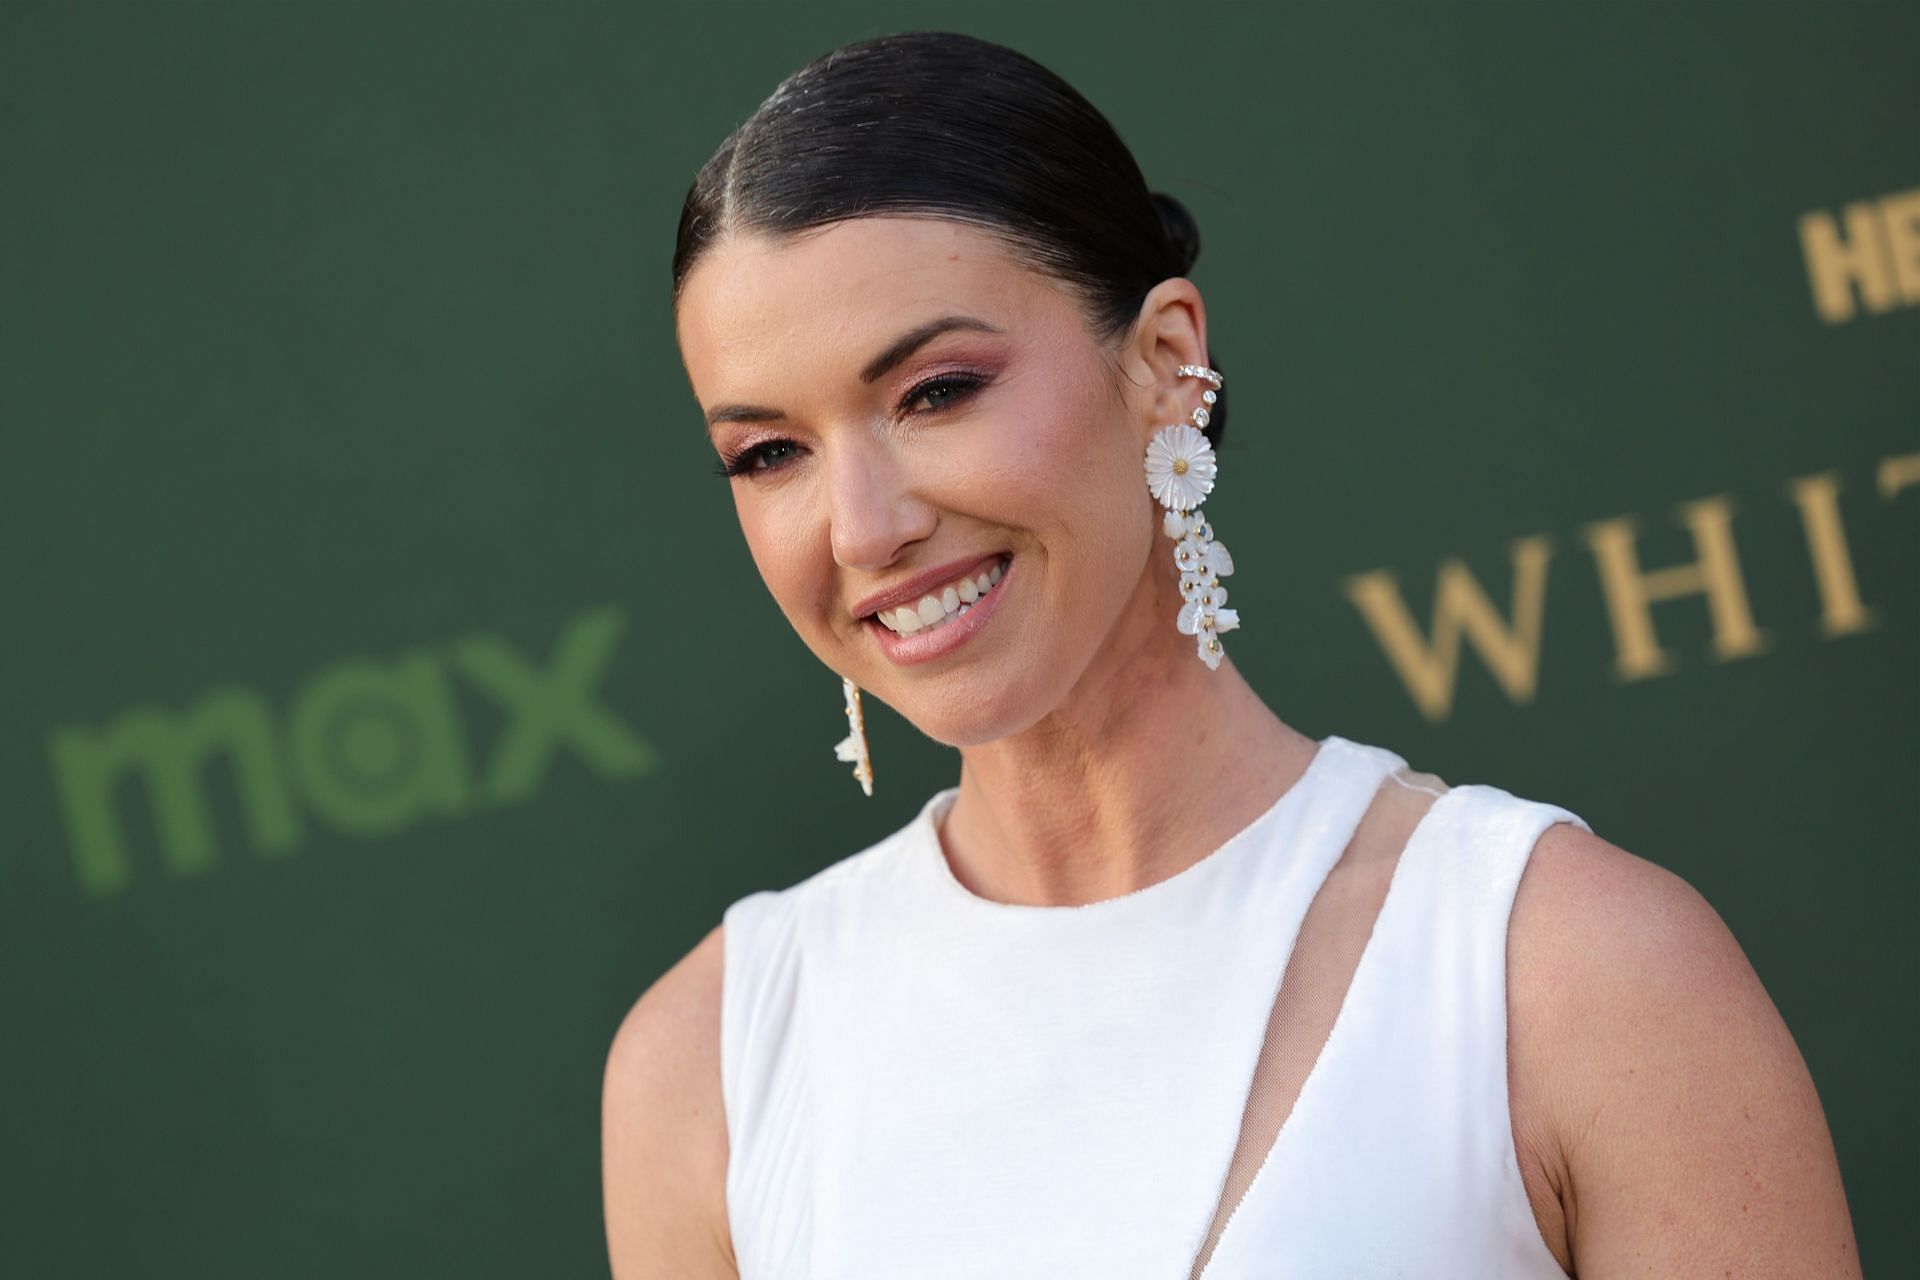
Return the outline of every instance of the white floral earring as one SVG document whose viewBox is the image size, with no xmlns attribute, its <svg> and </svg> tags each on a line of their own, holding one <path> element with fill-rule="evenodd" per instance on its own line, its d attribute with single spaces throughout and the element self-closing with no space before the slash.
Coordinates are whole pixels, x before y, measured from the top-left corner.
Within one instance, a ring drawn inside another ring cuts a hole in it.
<svg viewBox="0 0 1920 1280">
<path fill-rule="evenodd" d="M 1181 365 L 1177 376 L 1201 378 L 1212 385 L 1202 393 L 1203 404 L 1192 411 L 1192 425 L 1183 423 L 1162 427 L 1151 440 L 1145 454 L 1145 479 L 1150 492 L 1166 509 L 1162 530 L 1177 542 L 1174 555 L 1184 604 L 1175 622 L 1179 633 L 1196 637 L 1198 657 L 1211 669 L 1217 669 L 1225 652 L 1218 636 L 1239 626 L 1238 611 L 1224 607 L 1227 593 L 1218 580 L 1233 573 L 1233 562 L 1224 544 L 1217 541 L 1199 506 L 1212 491 L 1219 470 L 1216 455 L 1203 432 L 1224 379 L 1218 372 L 1202 365 Z"/>
<path fill-rule="evenodd" d="M 860 689 L 851 678 L 843 676 L 843 690 L 845 697 L 845 713 L 849 723 L 849 735 L 835 746 L 836 759 L 854 764 L 853 773 L 867 796 L 873 795 L 873 773 L 865 735 Z"/>
</svg>

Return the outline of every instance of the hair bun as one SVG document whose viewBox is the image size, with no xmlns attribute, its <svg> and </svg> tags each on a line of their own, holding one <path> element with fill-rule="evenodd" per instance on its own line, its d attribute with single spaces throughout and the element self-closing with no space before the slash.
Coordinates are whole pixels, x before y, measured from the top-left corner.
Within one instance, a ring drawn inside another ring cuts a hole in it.
<svg viewBox="0 0 1920 1280">
<path fill-rule="evenodd" d="M 1177 274 L 1184 275 L 1191 270 L 1201 252 L 1201 238 L 1197 223 L 1188 209 L 1173 196 L 1160 192 L 1154 192 L 1151 197 L 1172 250 Z"/>
</svg>

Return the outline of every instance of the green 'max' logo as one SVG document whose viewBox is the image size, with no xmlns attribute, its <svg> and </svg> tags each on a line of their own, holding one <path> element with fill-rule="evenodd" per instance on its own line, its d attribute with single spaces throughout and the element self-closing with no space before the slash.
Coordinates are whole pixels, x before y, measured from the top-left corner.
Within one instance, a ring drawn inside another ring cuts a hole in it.
<svg viewBox="0 0 1920 1280">
<path fill-rule="evenodd" d="M 340 832 L 365 837 L 394 833 L 426 817 L 516 803 L 537 791 L 553 753 L 564 743 L 603 779 L 635 778 L 653 769 L 658 753 L 592 696 L 623 628 L 619 612 L 611 607 L 580 613 L 565 626 L 545 670 L 523 659 L 504 639 L 488 634 L 470 635 L 440 652 L 418 649 L 384 661 L 350 658 L 315 673 L 294 695 L 281 726 L 263 696 L 242 687 L 215 688 L 178 715 L 148 706 L 128 710 L 101 731 L 72 725 L 54 730 L 49 748 L 77 879 L 91 894 L 117 893 L 133 878 L 115 803 L 121 781 L 138 771 L 146 774 L 163 864 L 176 875 L 202 875 L 215 865 L 216 841 L 203 784 L 204 768 L 214 755 L 225 755 L 236 784 L 252 849 L 265 856 L 284 856 L 302 844 L 306 812 Z M 509 717 L 478 777 L 474 775 L 451 681 L 454 674 L 500 707 Z"/>
</svg>

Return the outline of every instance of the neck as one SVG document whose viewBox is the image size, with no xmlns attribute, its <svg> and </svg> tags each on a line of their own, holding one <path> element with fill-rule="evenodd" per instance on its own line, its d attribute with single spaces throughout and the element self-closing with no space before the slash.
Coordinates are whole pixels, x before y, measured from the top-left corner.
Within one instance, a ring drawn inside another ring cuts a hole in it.
<svg viewBox="0 0 1920 1280">
<path fill-rule="evenodd" d="M 955 875 L 971 892 L 994 901 L 1049 906 L 1085 904 L 1120 896 L 1165 880 L 1205 857 L 1264 812 L 1303 774 L 1317 743 L 1281 722 L 1227 660 L 1212 671 L 1196 658 L 1192 639 L 1176 634 L 1162 592 L 1145 589 L 1112 639 L 1062 705 L 1022 733 L 964 749 L 959 793 L 939 833 Z"/>
</svg>

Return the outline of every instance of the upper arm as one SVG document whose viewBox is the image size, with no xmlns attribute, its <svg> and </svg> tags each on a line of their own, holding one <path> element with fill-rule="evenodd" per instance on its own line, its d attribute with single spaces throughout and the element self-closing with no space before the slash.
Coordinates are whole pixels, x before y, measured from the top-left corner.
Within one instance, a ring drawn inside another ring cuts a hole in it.
<svg viewBox="0 0 1920 1280">
<path fill-rule="evenodd" d="M 1554 1132 L 1575 1274 L 1587 1280 L 1621 1276 L 1859 1276 L 1857 1252 L 1831 1136 L 1812 1080 L 1791 1035 L 1741 948 L 1715 910 L 1685 880 L 1576 827 L 1558 823 L 1541 836 L 1515 901 L 1513 928 L 1516 1027 L 1529 1027 L 1526 1060 Z"/>
<path fill-rule="evenodd" d="M 719 1071 L 719 1047 L 723 930 L 718 927 L 643 994 L 625 1017 L 610 1046 L 603 1079 L 602 1122 L 603 1205 L 612 1275 L 618 1280 L 736 1280 L 725 1211 L 726 1132 Z"/>
</svg>

